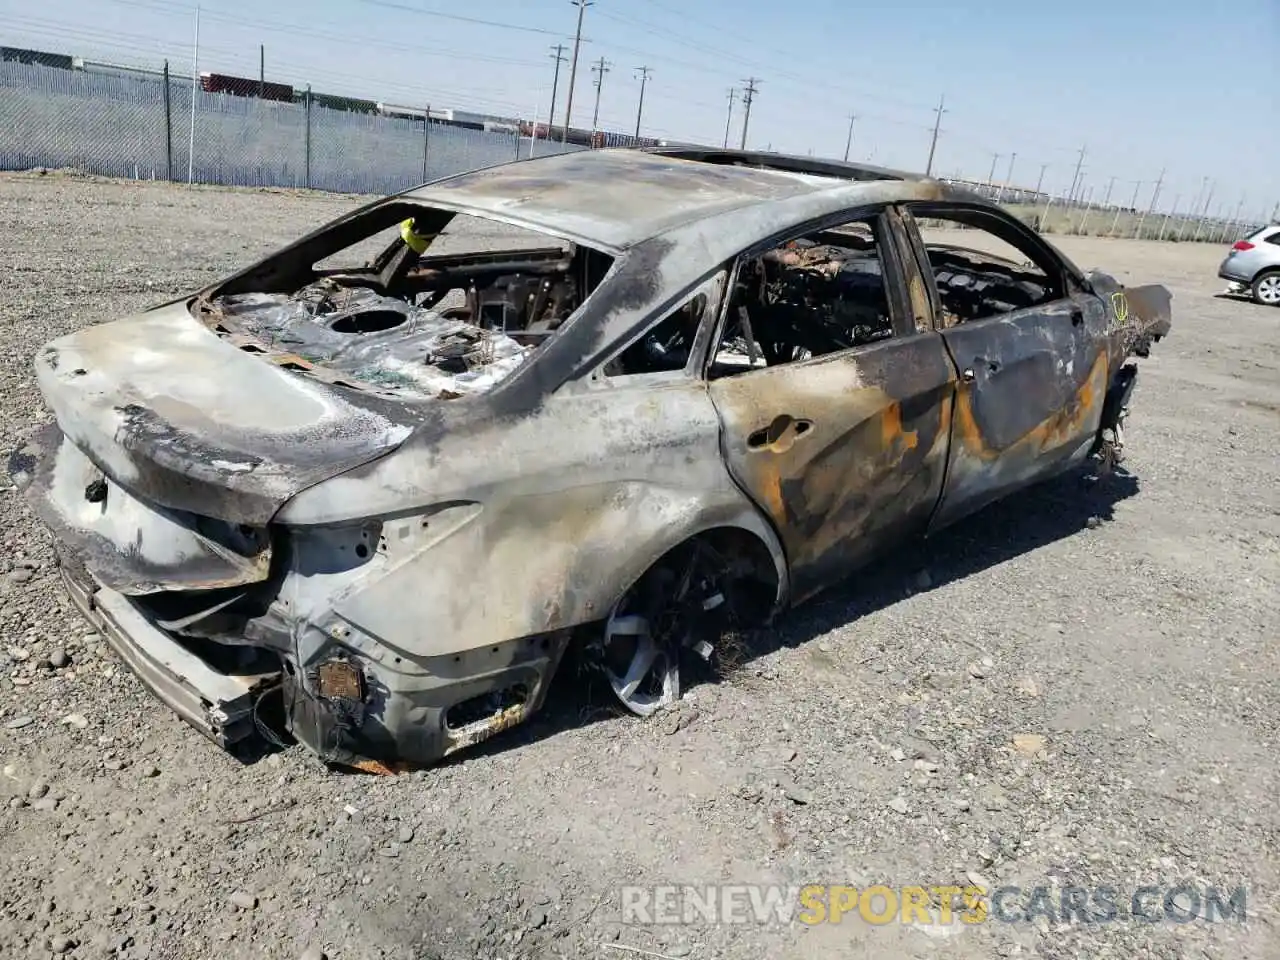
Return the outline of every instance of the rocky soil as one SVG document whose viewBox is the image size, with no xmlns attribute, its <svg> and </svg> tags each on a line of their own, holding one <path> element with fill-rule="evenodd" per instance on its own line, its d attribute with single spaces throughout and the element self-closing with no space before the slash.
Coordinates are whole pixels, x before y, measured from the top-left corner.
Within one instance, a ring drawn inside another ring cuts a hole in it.
<svg viewBox="0 0 1280 960">
<path fill-rule="evenodd" d="M 0 490 L 0 958 L 455 958 L 1150 957 L 1280 957 L 1280 782 L 1280 311 L 1217 296 L 1219 248 L 1061 237 L 1060 245 L 1084 267 L 1105 266 L 1126 280 L 1163 282 L 1175 291 L 1175 331 L 1144 364 L 1130 426 L 1128 472 L 1095 483 L 1073 475 L 991 508 L 924 545 L 910 547 L 781 620 L 729 678 L 698 685 L 679 708 L 648 723 L 624 717 L 565 675 L 545 716 L 437 769 L 390 778 L 331 774 L 298 747 L 245 766 L 220 751 L 155 702 L 74 611 L 58 584 L 45 535 L 14 490 Z M 44 416 L 29 361 L 48 338 L 190 291 L 351 207 L 358 198 L 13 175 L 0 177 L 0 445 L 10 451 Z M 849 916 L 841 924 L 623 924 L 621 886 L 714 883 L 1042 886 L 1116 886 L 1122 911 L 1108 924 L 1039 915 L 1020 923 L 874 926 Z M 1128 894 L 1145 884 L 1166 890 L 1181 884 L 1247 889 L 1247 921 L 1169 923 L 1128 917 Z"/>
</svg>

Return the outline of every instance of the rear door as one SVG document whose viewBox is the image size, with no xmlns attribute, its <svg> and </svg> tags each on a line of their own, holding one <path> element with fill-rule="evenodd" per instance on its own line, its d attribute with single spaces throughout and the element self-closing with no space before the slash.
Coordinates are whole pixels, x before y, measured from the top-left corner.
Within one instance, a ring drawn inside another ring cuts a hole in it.
<svg viewBox="0 0 1280 960">
<path fill-rule="evenodd" d="M 1088 455 L 1098 429 L 1109 377 L 1106 309 L 1058 254 L 1021 223 L 983 206 L 961 204 L 911 204 L 904 215 L 926 277 L 938 327 L 959 373 L 945 490 L 932 529 L 942 527 L 1016 489 L 1059 472 Z"/>
<path fill-rule="evenodd" d="M 736 269 L 734 291 L 708 368 L 709 390 L 722 424 L 722 450 L 732 477 L 770 517 L 786 550 L 792 579 L 792 600 L 799 600 L 848 573 L 881 546 L 924 527 L 938 503 L 944 478 L 955 373 L 940 336 L 931 329 L 918 275 L 910 284 L 915 259 L 900 241 L 895 212 L 879 211 L 850 214 L 832 230 L 814 230 L 742 256 Z"/>
</svg>

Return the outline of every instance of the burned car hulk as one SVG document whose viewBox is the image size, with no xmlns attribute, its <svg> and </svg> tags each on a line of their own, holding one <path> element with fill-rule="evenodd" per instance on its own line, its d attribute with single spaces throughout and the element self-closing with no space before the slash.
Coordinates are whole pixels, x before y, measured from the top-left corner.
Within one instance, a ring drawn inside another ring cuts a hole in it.
<svg viewBox="0 0 1280 960">
<path fill-rule="evenodd" d="M 52 341 L 35 358 L 39 386 L 56 420 L 11 457 L 11 471 L 54 536 L 65 580 L 77 604 L 158 698 L 226 747 L 260 735 L 268 702 L 291 734 L 329 762 L 350 765 L 428 763 L 521 722 L 539 708 L 569 643 L 581 643 L 627 708 L 644 716 L 679 697 L 682 657 L 710 657 L 724 632 L 805 599 L 904 537 L 932 532 L 1003 496 L 1096 455 L 1109 465 L 1123 456 L 1123 426 L 1138 357 L 1169 331 L 1170 294 L 1160 286 L 1126 288 L 1102 273 L 1084 274 L 1033 231 L 994 206 L 939 182 L 873 168 L 730 151 L 599 151 L 518 162 L 447 178 L 360 208 L 199 294 Z M 931 241 L 932 229 L 950 226 L 1011 254 Z M 325 264 L 372 241 L 378 250 L 355 266 Z"/>
</svg>

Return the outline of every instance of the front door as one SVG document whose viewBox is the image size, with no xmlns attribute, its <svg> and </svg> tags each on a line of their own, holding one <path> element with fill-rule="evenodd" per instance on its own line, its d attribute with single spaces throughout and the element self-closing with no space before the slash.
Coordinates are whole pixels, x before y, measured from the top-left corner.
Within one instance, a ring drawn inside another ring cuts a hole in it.
<svg viewBox="0 0 1280 960">
<path fill-rule="evenodd" d="M 786 550 L 796 602 L 850 572 L 880 546 L 924 527 L 938 503 L 945 471 L 955 373 L 939 333 L 917 329 L 887 222 L 873 218 L 803 238 L 743 260 L 728 325 L 709 368 L 709 390 L 722 424 L 722 451 L 733 478 L 770 517 Z"/>
</svg>

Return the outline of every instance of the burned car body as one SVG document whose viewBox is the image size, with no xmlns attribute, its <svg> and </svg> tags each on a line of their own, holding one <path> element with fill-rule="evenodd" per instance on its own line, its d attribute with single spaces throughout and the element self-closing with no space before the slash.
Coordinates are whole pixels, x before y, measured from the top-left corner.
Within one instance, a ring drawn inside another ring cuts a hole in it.
<svg viewBox="0 0 1280 960">
<path fill-rule="evenodd" d="M 764 618 L 839 579 L 895 540 L 935 530 L 997 498 L 1095 455 L 1118 460 L 1134 364 L 1168 330 L 1170 295 L 1161 287 L 1124 288 L 1104 274 L 1084 275 L 1033 232 L 995 207 L 937 182 L 882 170 L 733 152 L 597 151 L 508 164 L 435 182 L 362 208 L 195 296 L 52 341 L 35 360 L 40 388 L 57 421 L 11 457 L 11 471 L 54 536 L 69 590 L 139 677 L 188 721 L 224 746 L 256 736 L 259 704 L 275 697 L 291 734 L 332 763 L 429 762 L 519 723 L 539 708 L 569 642 L 583 642 L 625 705 L 642 716 L 678 697 L 681 656 L 709 656 L 725 626 Z M 456 218 L 535 231 L 540 243 L 444 251 Z M 927 243 L 923 226 L 941 220 L 985 232 L 1021 252 L 1022 261 Z M 394 237 L 362 268 L 321 269 L 324 258 L 389 230 Z"/>
</svg>

